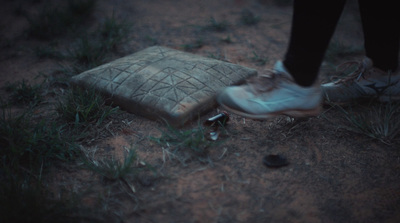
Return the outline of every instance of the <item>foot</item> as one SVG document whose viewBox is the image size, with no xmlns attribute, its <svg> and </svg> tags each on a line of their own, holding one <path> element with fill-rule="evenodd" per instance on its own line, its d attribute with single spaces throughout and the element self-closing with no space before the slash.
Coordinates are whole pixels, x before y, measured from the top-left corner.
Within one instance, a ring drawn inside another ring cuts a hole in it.
<svg viewBox="0 0 400 223">
<path fill-rule="evenodd" d="M 217 100 L 220 105 L 225 109 L 229 111 L 245 117 L 256 119 L 266 119 L 280 115 L 287 115 L 295 117 L 301 117 L 318 115 L 321 109 L 321 102 L 322 98 L 319 86 L 303 87 L 296 84 L 291 76 L 286 70 L 280 61 L 276 63 L 274 70 L 258 76 L 249 80 L 246 85 L 236 86 L 231 86 L 226 88 L 218 95 Z"/>
<path fill-rule="evenodd" d="M 352 67 L 352 65 L 356 65 L 356 70 L 345 77 L 336 81 L 324 84 L 321 87 L 325 101 L 335 103 L 347 103 L 355 100 L 376 98 L 382 102 L 387 102 L 391 100 L 400 100 L 400 75 L 398 71 L 396 74 L 387 73 L 373 66 L 372 62 L 369 58 L 365 58 L 362 62 L 349 62 L 338 67 L 344 71 Z"/>
</svg>

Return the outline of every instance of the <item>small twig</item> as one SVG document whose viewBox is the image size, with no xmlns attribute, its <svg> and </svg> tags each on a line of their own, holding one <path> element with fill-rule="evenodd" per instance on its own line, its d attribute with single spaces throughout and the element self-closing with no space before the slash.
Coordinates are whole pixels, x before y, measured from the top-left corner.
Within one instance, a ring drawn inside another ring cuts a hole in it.
<svg viewBox="0 0 400 223">
<path fill-rule="evenodd" d="M 222 154 L 221 155 L 218 159 L 218 160 L 222 159 L 222 158 L 225 154 L 227 152 L 227 148 L 226 147 L 222 148 L 224 149 Z"/>
</svg>

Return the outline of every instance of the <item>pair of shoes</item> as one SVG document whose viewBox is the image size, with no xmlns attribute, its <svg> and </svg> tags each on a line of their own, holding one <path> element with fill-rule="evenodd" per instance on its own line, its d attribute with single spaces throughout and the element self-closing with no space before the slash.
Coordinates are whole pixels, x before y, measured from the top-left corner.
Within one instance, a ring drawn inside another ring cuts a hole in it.
<svg viewBox="0 0 400 223">
<path fill-rule="evenodd" d="M 400 76 L 399 72 L 393 74 L 385 72 L 373 66 L 372 61 L 366 57 L 362 62 L 343 63 L 339 68 L 348 68 L 352 65 L 356 65 L 356 70 L 350 73 L 348 76 L 333 82 L 320 85 L 317 83 L 309 87 L 298 86 L 281 61 L 276 62 L 274 69 L 250 79 L 246 85 L 226 87 L 217 97 L 217 102 L 225 109 L 236 114 L 249 118 L 258 119 L 266 119 L 274 117 L 278 115 L 288 115 L 294 117 L 302 117 L 318 115 L 321 110 L 323 97 L 325 101 L 333 103 L 345 103 L 366 98 L 370 99 L 374 97 L 383 102 L 394 100 L 400 100 Z"/>
<path fill-rule="evenodd" d="M 296 84 L 291 76 L 285 68 L 282 62 L 278 61 L 275 65 L 274 70 L 269 70 L 262 74 L 248 80 L 246 84 L 239 86 L 233 86 L 225 88 L 217 97 L 217 101 L 222 108 L 231 112 L 248 118 L 257 119 L 266 119 L 274 117 L 278 115 L 287 115 L 295 117 L 301 117 L 318 115 L 321 109 L 322 94 L 319 86 L 303 87 Z"/>
<path fill-rule="evenodd" d="M 357 100 L 375 98 L 382 102 L 387 102 L 393 100 L 400 100 L 400 74 L 385 72 L 373 66 L 372 62 L 369 58 L 365 58 L 360 62 L 355 61 L 345 63 L 339 66 L 338 69 L 343 72 L 350 69 L 355 69 L 350 74 L 343 78 L 329 83 L 324 84 L 321 86 L 325 101 L 339 104 L 348 103 Z"/>
</svg>

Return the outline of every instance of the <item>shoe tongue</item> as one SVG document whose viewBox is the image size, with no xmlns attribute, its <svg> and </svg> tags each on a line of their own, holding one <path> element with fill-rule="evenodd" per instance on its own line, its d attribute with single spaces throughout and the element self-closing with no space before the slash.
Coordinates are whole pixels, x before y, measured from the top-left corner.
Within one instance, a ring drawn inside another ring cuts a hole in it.
<svg viewBox="0 0 400 223">
<path fill-rule="evenodd" d="M 283 61 L 278 61 L 275 63 L 274 70 L 276 75 L 280 75 L 285 77 L 291 80 L 293 80 L 293 79 L 290 73 L 289 72 L 284 66 L 282 62 Z"/>
<path fill-rule="evenodd" d="M 271 70 L 265 70 L 263 73 L 256 76 L 248 80 L 248 83 L 250 87 L 254 93 L 259 92 L 265 92 L 270 90 L 275 87 L 276 81 L 276 72 L 275 72 Z"/>
<path fill-rule="evenodd" d="M 373 67 L 373 63 L 371 59 L 369 58 L 364 58 L 362 62 L 362 64 L 365 69 L 369 69 Z"/>
<path fill-rule="evenodd" d="M 384 75 L 388 75 L 386 74 L 388 73 L 383 70 L 374 66 L 372 60 L 368 58 L 364 58 L 362 62 L 362 64 L 364 71 L 364 77 L 370 77 L 370 76 L 374 78 L 375 77 L 383 76 Z"/>
</svg>

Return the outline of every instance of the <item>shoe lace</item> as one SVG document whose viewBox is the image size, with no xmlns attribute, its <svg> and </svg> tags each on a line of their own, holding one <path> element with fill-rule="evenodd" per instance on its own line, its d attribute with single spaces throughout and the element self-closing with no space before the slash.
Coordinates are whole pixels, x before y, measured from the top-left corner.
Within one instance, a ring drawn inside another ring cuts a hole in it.
<svg viewBox="0 0 400 223">
<path fill-rule="evenodd" d="M 276 74 L 271 70 L 266 70 L 266 72 L 258 75 L 247 80 L 247 84 L 252 88 L 254 92 L 267 92 L 273 90 L 277 85 L 277 83 L 278 79 Z"/>
<path fill-rule="evenodd" d="M 370 62 L 366 60 L 361 61 L 363 62 L 357 61 L 351 61 L 340 64 L 337 68 L 337 71 L 341 73 L 345 73 L 350 70 L 352 72 L 345 77 L 346 78 L 341 78 L 335 75 L 332 79 L 337 81 L 334 83 L 346 83 L 352 81 L 359 81 L 366 73 L 372 66 L 371 62 Z M 355 71 L 352 71 L 354 68 L 355 67 Z"/>
</svg>

